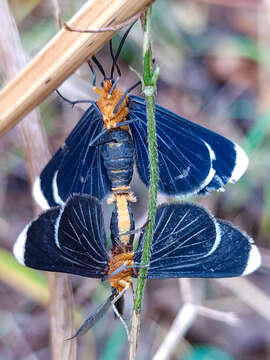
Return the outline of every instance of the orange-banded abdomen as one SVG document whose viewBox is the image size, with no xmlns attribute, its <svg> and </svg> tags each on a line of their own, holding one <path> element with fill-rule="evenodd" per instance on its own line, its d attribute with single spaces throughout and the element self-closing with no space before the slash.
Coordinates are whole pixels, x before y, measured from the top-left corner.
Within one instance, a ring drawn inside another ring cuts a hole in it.
<svg viewBox="0 0 270 360">
<path fill-rule="evenodd" d="M 114 194 L 114 203 L 115 205 L 112 213 L 110 226 L 111 232 L 111 236 L 113 247 L 117 247 L 120 241 L 124 248 L 128 249 L 132 245 L 134 237 L 134 233 L 131 233 L 135 230 L 135 225 L 133 213 L 131 209 L 130 201 L 134 201 L 136 199 L 129 193 L 125 193 L 121 194 Z"/>
<path fill-rule="evenodd" d="M 118 129 L 112 130 L 101 138 L 102 148 L 102 156 L 104 161 L 104 165 L 107 171 L 107 175 L 111 183 L 111 187 L 113 191 L 124 189 L 125 191 L 129 191 L 129 185 L 131 181 L 133 175 L 134 157 L 134 147 L 132 139 L 128 131 L 123 130 L 119 128 Z"/>
<path fill-rule="evenodd" d="M 128 268 L 113 276 L 109 279 L 110 285 L 117 290 L 119 294 L 125 288 L 132 285 L 132 276 L 134 271 L 133 268 Z M 133 256 L 133 252 L 125 252 L 127 253 L 114 254 L 110 260 L 109 262 L 109 266 L 108 275 L 109 275 L 115 271 L 120 267 L 125 264 L 127 266 L 134 266 Z"/>
</svg>

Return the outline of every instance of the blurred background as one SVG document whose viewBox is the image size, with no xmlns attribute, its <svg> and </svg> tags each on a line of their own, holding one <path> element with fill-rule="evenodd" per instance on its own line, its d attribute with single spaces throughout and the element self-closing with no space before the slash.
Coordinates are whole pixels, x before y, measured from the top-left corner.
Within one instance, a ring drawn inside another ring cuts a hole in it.
<svg viewBox="0 0 270 360">
<path fill-rule="evenodd" d="M 188 282 L 175 280 L 148 281 L 144 301 L 141 334 L 138 355 L 138 360 L 151 359 L 159 348 L 179 310 L 188 297 L 198 305 L 197 314 L 184 337 L 179 340 L 170 358 L 174 360 L 254 360 L 270 359 L 270 284 L 269 280 L 270 266 L 269 235 L 270 227 L 270 71 L 270 2 L 251 0 L 157 0 L 153 8 L 153 54 L 161 69 L 157 95 L 157 103 L 193 121 L 209 128 L 235 141 L 242 146 L 250 157 L 250 165 L 247 172 L 236 185 L 227 185 L 225 193 L 212 193 L 209 197 L 195 199 L 206 206 L 218 217 L 230 221 L 244 230 L 255 239 L 263 255 L 263 265 L 261 269 L 247 278 L 219 280 L 192 280 Z M 0 359 L 50 360 L 48 298 L 48 291 L 44 274 L 24 268 L 15 262 L 10 251 L 18 234 L 33 215 L 31 192 L 22 151 L 15 128 L 0 140 Z M 16 20 L 25 52 L 32 58 L 57 31 L 53 8 L 50 1 L 28 0 L 10 0 L 10 5 Z M 122 326 L 110 311 L 87 335 L 79 339 L 79 359 L 127 359 L 128 342 Z M 85 109 L 76 106 L 73 110 L 53 93 L 39 108 L 49 140 L 51 154 L 55 152 L 75 125 Z M 73 276 L 74 295 L 77 325 L 106 298 L 109 292 L 108 286 L 97 281 Z M 142 33 L 139 23 L 134 26 L 124 46 L 119 64 L 122 72 L 120 87 L 124 90 L 138 79 L 129 66 L 141 72 Z M 95 98 L 91 88 L 91 73 L 85 64 L 59 88 L 63 95 L 73 100 Z M 132 186 L 139 201 L 134 209 L 138 227 L 145 219 L 147 191 L 136 176 Z M 63 19 L 68 20 L 85 2 L 77 0 L 59 0 Z M 107 46 L 97 56 L 106 70 L 110 68 L 111 60 Z M 128 322 L 132 309 L 132 299 L 128 295 L 125 318 Z M 107 222 L 110 217 L 110 207 L 103 205 Z M 121 32 L 113 40 L 116 48 L 120 38 Z M 4 85 L 0 74 L 0 86 Z"/>
</svg>

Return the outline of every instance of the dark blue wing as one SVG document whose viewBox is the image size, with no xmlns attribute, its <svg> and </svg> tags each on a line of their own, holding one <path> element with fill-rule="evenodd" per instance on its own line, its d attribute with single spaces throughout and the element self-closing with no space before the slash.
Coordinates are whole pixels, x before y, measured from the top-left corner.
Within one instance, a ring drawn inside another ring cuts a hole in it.
<svg viewBox="0 0 270 360">
<path fill-rule="evenodd" d="M 101 146 L 89 146 L 89 143 L 102 131 L 103 123 L 98 113 L 92 105 L 84 114 L 66 140 L 64 145 L 54 156 L 44 169 L 40 176 L 40 180 L 37 180 L 34 191 L 35 198 L 39 205 L 43 206 L 42 196 L 46 199 L 50 206 L 57 204 L 63 204 L 72 193 L 85 193 L 95 197 L 101 200 L 110 190 L 110 183 L 101 156 Z"/>
<path fill-rule="evenodd" d="M 213 189 L 218 190 L 222 189 L 224 184 L 238 180 L 247 168 L 248 162 L 248 158 L 244 152 L 240 147 L 229 140 L 209 130 L 187 120 L 157 105 L 156 106 L 156 119 L 157 137 L 159 161 L 159 190 L 169 195 L 188 195 L 198 193 L 204 194 Z M 130 124 L 135 146 L 136 156 L 138 171 L 143 182 L 149 186 L 149 159 L 147 145 L 147 127 L 145 101 L 143 98 L 136 96 L 129 96 L 129 119 L 139 120 Z"/>
<path fill-rule="evenodd" d="M 93 270 L 106 267 L 108 261 L 108 257 L 105 245 L 105 233 L 101 206 L 95 198 L 85 195 L 79 195 L 75 194 L 67 202 L 56 224 L 55 232 L 57 245 L 67 256 L 71 257 L 78 262 L 87 266 L 93 267 Z"/>
<path fill-rule="evenodd" d="M 248 275 L 258 269 L 261 263 L 261 257 L 259 251 L 254 242 L 245 232 L 241 231 L 225 221 L 217 220 L 220 231 L 220 243 L 215 251 L 204 263 L 201 268 L 214 273 L 214 277 L 231 277 L 244 275 Z"/>
<path fill-rule="evenodd" d="M 189 204 L 179 204 L 175 205 L 169 205 L 160 207 L 156 215 L 155 232 L 152 245 L 150 261 L 147 278 L 154 278 L 197 277 L 206 278 L 229 277 L 244 275 L 256 270 L 260 263 L 260 256 L 257 248 L 249 237 L 229 224 L 221 221 L 216 220 L 205 210 L 195 205 Z M 144 234 L 135 255 L 134 259 L 136 263 L 140 263 Z"/>
<path fill-rule="evenodd" d="M 101 220 L 102 214 L 95 201 L 89 200 L 90 204 L 94 204 L 94 209 L 91 215 L 91 224 L 87 233 L 87 239 L 83 236 L 80 238 L 73 238 L 74 232 L 63 233 L 59 228 L 59 222 L 63 222 L 60 218 L 64 215 L 70 225 L 75 222 L 71 214 L 71 219 L 66 218 L 66 213 L 69 209 L 73 200 L 68 201 L 68 208 L 64 210 L 60 207 L 53 208 L 43 213 L 36 219 L 29 223 L 17 238 L 13 251 L 16 258 L 21 264 L 35 269 L 58 272 L 69 273 L 94 278 L 102 278 L 107 271 L 107 253 L 104 247 L 104 237 L 98 242 L 96 238 L 96 227 L 101 226 L 99 230 L 101 236 L 104 231 Z M 87 250 L 91 247 L 91 253 Z M 57 238 L 57 228 L 59 237 Z M 67 242 L 69 248 L 66 247 Z M 85 211 L 85 206 L 82 206 Z"/>
<path fill-rule="evenodd" d="M 212 252 L 218 241 L 217 223 L 213 217 L 203 208 L 189 203 L 177 203 L 179 204 L 163 205 L 157 209 L 151 252 L 150 266 L 148 270 L 148 277 L 177 277 L 180 272 L 167 270 L 174 266 L 179 265 L 185 267 L 185 264 L 195 263 L 208 254 Z M 144 241 L 144 234 L 142 234 L 138 248 L 135 253 L 134 260 L 136 263 L 140 263 L 141 254 Z"/>
</svg>

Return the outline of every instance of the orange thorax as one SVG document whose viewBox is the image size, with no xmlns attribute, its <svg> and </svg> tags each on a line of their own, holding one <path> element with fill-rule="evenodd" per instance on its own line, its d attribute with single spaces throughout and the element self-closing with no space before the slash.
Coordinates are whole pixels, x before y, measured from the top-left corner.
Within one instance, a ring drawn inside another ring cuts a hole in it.
<svg viewBox="0 0 270 360">
<path fill-rule="evenodd" d="M 115 128 L 117 124 L 125 120 L 127 116 L 128 112 L 127 101 L 127 96 L 122 102 L 118 110 L 115 114 L 113 112 L 116 106 L 123 95 L 123 92 L 116 86 L 111 95 L 109 93 L 112 86 L 111 80 L 103 80 L 103 84 L 101 89 L 94 87 L 94 91 L 100 95 L 99 99 L 97 101 L 97 105 L 102 113 L 103 117 L 104 127 L 110 129 Z M 123 130 L 127 130 L 127 127 L 123 127 Z"/>
</svg>

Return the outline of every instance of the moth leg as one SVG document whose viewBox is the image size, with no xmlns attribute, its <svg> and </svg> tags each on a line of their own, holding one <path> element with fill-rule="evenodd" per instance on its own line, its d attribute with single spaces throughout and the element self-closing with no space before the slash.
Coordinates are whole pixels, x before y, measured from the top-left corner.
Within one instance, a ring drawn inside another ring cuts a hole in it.
<svg viewBox="0 0 270 360">
<path fill-rule="evenodd" d="M 118 311 L 114 303 L 112 303 L 113 310 L 116 316 L 121 322 L 124 327 L 125 330 L 127 335 L 128 340 L 130 343 L 130 335 L 129 330 L 127 324 L 123 318 Z"/>
</svg>

